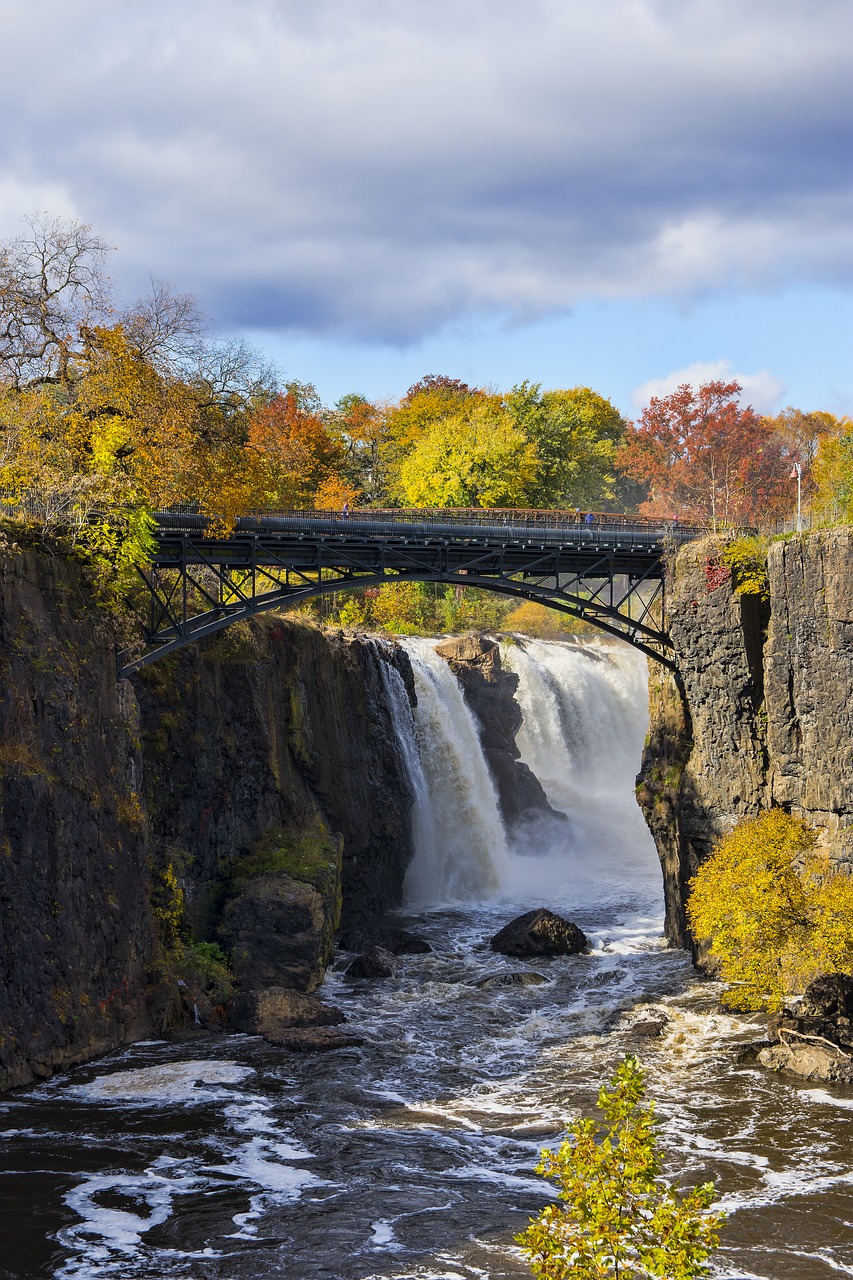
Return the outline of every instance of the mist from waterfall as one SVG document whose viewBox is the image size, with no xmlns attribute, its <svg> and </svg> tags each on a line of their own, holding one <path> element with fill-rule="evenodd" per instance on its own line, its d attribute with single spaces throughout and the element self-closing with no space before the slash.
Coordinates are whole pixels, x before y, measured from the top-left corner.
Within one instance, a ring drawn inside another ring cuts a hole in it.
<svg viewBox="0 0 853 1280">
<path fill-rule="evenodd" d="M 634 784 L 648 722 L 646 659 L 626 646 L 604 642 L 551 642 L 521 638 L 501 645 L 502 664 L 519 675 L 518 698 L 525 720 L 516 740 L 523 760 L 539 778 L 553 807 L 567 814 L 568 824 L 543 817 L 531 836 L 508 840 L 474 717 L 448 664 L 436 654 L 433 640 L 403 640 L 413 668 L 418 704 L 413 717 L 400 674 L 388 667 L 389 699 L 415 794 L 413 821 L 414 858 L 405 879 L 406 900 L 416 906 L 495 901 L 532 905 L 555 901 L 588 902 L 633 894 L 651 906 L 661 899 L 660 871 L 653 843 L 635 800 Z"/>
</svg>

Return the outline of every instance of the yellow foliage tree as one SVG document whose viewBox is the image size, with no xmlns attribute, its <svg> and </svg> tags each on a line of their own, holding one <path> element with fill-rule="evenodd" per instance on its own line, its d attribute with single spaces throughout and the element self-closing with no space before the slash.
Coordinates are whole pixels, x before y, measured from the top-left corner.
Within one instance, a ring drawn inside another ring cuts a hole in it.
<svg viewBox="0 0 853 1280">
<path fill-rule="evenodd" d="M 718 964 L 721 978 L 732 985 L 722 1002 L 737 1011 L 778 1010 L 789 996 L 799 993 L 820 973 L 849 971 L 853 965 L 853 876 L 832 866 L 826 856 L 815 849 L 816 832 L 801 820 L 773 808 L 754 818 L 743 820 L 719 842 L 693 878 L 687 912 L 695 938 L 708 941 L 711 956 Z"/>
<path fill-rule="evenodd" d="M 466 409 L 433 422 L 400 466 L 400 482 L 405 501 L 414 506 L 455 507 L 508 507 L 525 504 L 530 498 L 536 476 L 536 454 L 534 448 L 503 412 L 497 397 L 482 397 L 470 402 Z"/>
</svg>

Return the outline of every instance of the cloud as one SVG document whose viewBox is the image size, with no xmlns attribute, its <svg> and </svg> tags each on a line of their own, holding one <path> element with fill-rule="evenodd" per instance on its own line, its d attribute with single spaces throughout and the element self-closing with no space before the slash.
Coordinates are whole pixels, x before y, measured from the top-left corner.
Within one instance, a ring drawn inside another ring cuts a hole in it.
<svg viewBox="0 0 853 1280">
<path fill-rule="evenodd" d="M 682 384 L 689 384 L 695 387 L 710 381 L 738 382 L 742 388 L 741 402 L 751 405 L 758 413 L 771 414 L 777 410 L 786 389 L 785 384 L 766 369 L 750 374 L 735 372 L 729 360 L 722 359 L 710 362 L 697 362 L 672 372 L 663 377 L 645 382 L 632 391 L 631 399 L 636 410 L 641 411 L 653 397 L 662 397 L 672 393 Z"/>
<path fill-rule="evenodd" d="M 853 12 L 847 0 L 752 0 L 607 0 L 594 6 L 579 0 L 360 0 L 242 0 L 150 0 L 144 7 L 36 0 L 4 16 L 4 73 L 0 104 L 15 125 L 0 158 L 0 235 L 15 234 L 19 198 L 1 199 L 5 188 L 75 210 L 120 246 L 113 272 L 127 290 L 142 287 L 149 270 L 198 295 L 218 323 L 407 343 L 465 315 L 492 313 L 522 320 L 568 309 L 586 297 L 689 296 L 718 289 L 771 288 L 797 280 L 853 285 L 853 175 L 845 163 L 853 122 Z"/>
</svg>

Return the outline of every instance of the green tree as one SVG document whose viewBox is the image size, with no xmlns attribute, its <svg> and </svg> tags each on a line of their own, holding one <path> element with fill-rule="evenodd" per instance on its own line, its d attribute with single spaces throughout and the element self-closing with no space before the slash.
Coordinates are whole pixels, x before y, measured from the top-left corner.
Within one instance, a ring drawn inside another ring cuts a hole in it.
<svg viewBox="0 0 853 1280">
<path fill-rule="evenodd" d="M 723 996 L 723 1004 L 738 1010 L 779 1009 L 788 996 L 802 991 L 811 979 L 825 972 L 849 972 L 853 961 L 853 875 L 833 867 L 826 856 L 815 850 L 816 833 L 800 819 L 773 808 L 757 817 L 743 820 L 719 842 L 693 878 L 687 911 L 695 938 L 708 941 L 710 957 L 719 965 L 720 978 L 735 985 Z"/>
<path fill-rule="evenodd" d="M 503 412 L 497 397 L 483 397 L 468 402 L 465 408 L 431 423 L 403 461 L 400 468 L 400 487 L 406 503 L 417 506 L 456 507 L 506 507 L 523 505 L 530 500 L 536 480 L 536 456 L 534 448 Z"/>
<path fill-rule="evenodd" d="M 506 410 L 513 423 L 533 446 L 536 453 L 536 505 L 559 507 L 593 507 L 599 509 L 611 503 L 618 493 L 615 463 L 617 449 L 625 434 L 626 423 L 616 409 L 601 395 L 587 387 L 542 392 L 540 385 L 525 381 L 512 389 L 505 399 Z"/>
<path fill-rule="evenodd" d="M 689 1280 L 710 1274 L 705 1261 L 718 1243 L 718 1230 L 724 1215 L 709 1210 L 714 1198 L 714 1184 L 704 1184 L 682 1195 L 661 1176 L 662 1165 L 654 1130 L 654 1104 L 644 1104 L 643 1070 L 635 1057 L 628 1055 L 609 1084 L 600 1091 L 597 1104 L 605 1119 L 604 1128 L 594 1119 L 576 1119 L 568 1126 L 568 1137 L 557 1152 L 543 1150 L 537 1172 L 557 1182 L 561 1204 L 549 1204 L 517 1238 L 537 1280 L 629 1280 Z"/>
</svg>

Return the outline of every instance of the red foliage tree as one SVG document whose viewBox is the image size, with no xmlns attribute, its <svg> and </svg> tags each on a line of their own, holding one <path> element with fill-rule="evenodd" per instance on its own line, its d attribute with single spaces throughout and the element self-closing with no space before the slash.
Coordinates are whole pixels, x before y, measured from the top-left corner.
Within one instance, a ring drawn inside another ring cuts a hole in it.
<svg viewBox="0 0 853 1280">
<path fill-rule="evenodd" d="M 784 515 L 791 505 L 790 471 L 791 458 L 772 423 L 739 404 L 740 384 L 712 381 L 695 388 L 686 383 L 668 396 L 652 399 L 619 451 L 618 466 L 625 474 L 648 485 L 651 494 L 640 510 L 650 515 L 677 515 L 692 519 L 710 520 L 713 526 L 764 521 Z"/>
</svg>

